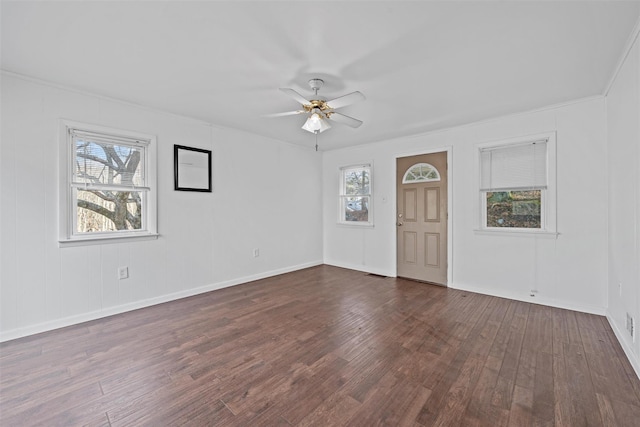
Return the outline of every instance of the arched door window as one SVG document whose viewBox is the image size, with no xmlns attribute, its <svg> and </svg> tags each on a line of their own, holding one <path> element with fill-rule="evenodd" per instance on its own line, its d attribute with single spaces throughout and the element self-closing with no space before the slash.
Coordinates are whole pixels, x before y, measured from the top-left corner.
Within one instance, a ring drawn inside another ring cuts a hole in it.
<svg viewBox="0 0 640 427">
<path fill-rule="evenodd" d="M 412 183 L 428 182 L 439 181 L 441 180 L 440 174 L 435 167 L 428 163 L 419 163 L 410 167 L 406 172 L 403 177 L 402 182 L 403 184 Z"/>
</svg>

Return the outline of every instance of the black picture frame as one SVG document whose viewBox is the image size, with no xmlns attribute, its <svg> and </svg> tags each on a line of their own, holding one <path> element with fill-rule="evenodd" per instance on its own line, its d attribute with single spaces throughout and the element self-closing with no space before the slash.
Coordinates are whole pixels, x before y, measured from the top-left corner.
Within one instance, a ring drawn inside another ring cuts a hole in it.
<svg viewBox="0 0 640 427">
<path fill-rule="evenodd" d="M 174 145 L 174 190 L 179 191 L 208 192 L 212 192 L 212 152 L 213 151 L 180 145 Z"/>
</svg>

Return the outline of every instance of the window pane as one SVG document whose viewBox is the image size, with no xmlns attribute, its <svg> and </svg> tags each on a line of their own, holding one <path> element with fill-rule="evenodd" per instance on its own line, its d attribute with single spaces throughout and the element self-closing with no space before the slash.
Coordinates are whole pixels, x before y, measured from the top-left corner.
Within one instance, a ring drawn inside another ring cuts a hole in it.
<svg viewBox="0 0 640 427">
<path fill-rule="evenodd" d="M 369 197 L 344 197 L 344 217 L 345 221 L 357 221 L 368 222 L 369 218 Z"/>
<path fill-rule="evenodd" d="M 102 232 L 124 230 L 138 230 L 142 229 L 142 220 L 141 199 L 143 196 L 142 192 L 108 191 L 97 191 L 77 190 L 77 227 L 76 232 L 81 233 Z"/>
<path fill-rule="evenodd" d="M 440 180 L 440 176 L 436 168 L 432 165 L 428 163 L 417 163 L 409 168 L 404 174 L 402 182 L 404 183 L 423 182 L 438 181 Z"/>
<path fill-rule="evenodd" d="M 143 148 L 98 141 L 93 141 L 88 138 L 77 138 L 73 139 L 75 144 L 75 158 L 74 181 L 83 183 L 124 185 L 131 186 L 144 186 L 142 163 Z"/>
<path fill-rule="evenodd" d="M 541 190 L 534 190 L 532 191 L 520 191 L 486 192 L 487 227 L 514 228 L 541 229 Z"/>
<path fill-rule="evenodd" d="M 363 195 L 370 194 L 370 185 L 369 172 L 368 168 L 360 168 L 358 169 L 349 169 L 344 171 L 345 189 L 345 195 Z"/>
</svg>

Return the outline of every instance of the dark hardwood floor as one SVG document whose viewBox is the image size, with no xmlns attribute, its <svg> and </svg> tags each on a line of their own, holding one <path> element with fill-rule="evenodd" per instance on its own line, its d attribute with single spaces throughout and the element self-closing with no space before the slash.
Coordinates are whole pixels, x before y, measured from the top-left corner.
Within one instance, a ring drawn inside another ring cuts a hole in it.
<svg viewBox="0 0 640 427">
<path fill-rule="evenodd" d="M 400 279 L 379 277 L 328 266 L 320 266 L 0 344 L 0 425 L 92 426 L 179 425 L 262 426 L 374 426 L 541 426 L 640 426 L 640 383 L 604 317 L 453 290 Z"/>
</svg>

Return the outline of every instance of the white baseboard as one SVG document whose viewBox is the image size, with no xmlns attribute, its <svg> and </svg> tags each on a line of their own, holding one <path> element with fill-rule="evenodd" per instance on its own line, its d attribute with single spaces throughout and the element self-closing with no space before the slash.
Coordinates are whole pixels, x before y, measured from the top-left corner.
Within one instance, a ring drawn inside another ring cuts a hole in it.
<svg viewBox="0 0 640 427">
<path fill-rule="evenodd" d="M 607 311 L 606 317 L 623 350 L 634 370 L 640 380 L 640 358 L 633 350 L 625 338 L 625 336 L 614 321 L 611 315 Z"/>
<path fill-rule="evenodd" d="M 381 269 L 374 268 L 370 266 L 352 264 L 329 260 L 325 260 L 324 264 L 337 267 L 374 274 L 383 276 L 392 277 L 396 277 L 396 273 Z"/>
<path fill-rule="evenodd" d="M 520 294 L 505 292 L 501 292 L 490 289 L 482 288 L 471 285 L 451 284 L 448 286 L 453 289 L 461 290 L 514 300 L 542 305 L 575 311 L 604 316 L 606 313 L 606 308 L 599 306 L 593 306 L 582 304 L 577 304 L 569 302 L 546 298 L 542 297 L 538 295 L 534 297 L 524 296 Z"/>
<path fill-rule="evenodd" d="M 472 292 L 487 295 L 508 299 L 537 304 L 576 311 L 604 316 L 606 313 L 606 308 L 601 306 L 593 306 L 562 301 L 541 297 L 539 295 L 535 297 L 524 296 L 514 293 L 498 292 L 488 289 L 471 285 L 449 284 L 448 287 L 453 289 Z M 396 272 L 373 268 L 369 266 L 353 264 L 329 260 L 325 260 L 324 264 L 343 268 L 391 277 L 396 277 Z"/>
<path fill-rule="evenodd" d="M 0 332 L 0 342 L 3 342 L 56 329 L 74 325 L 155 305 L 180 299 L 216 290 L 270 277 L 303 269 L 323 264 L 322 260 L 311 262 L 242 277 L 183 291 L 112 307 L 41 323 L 11 330 Z"/>
</svg>

